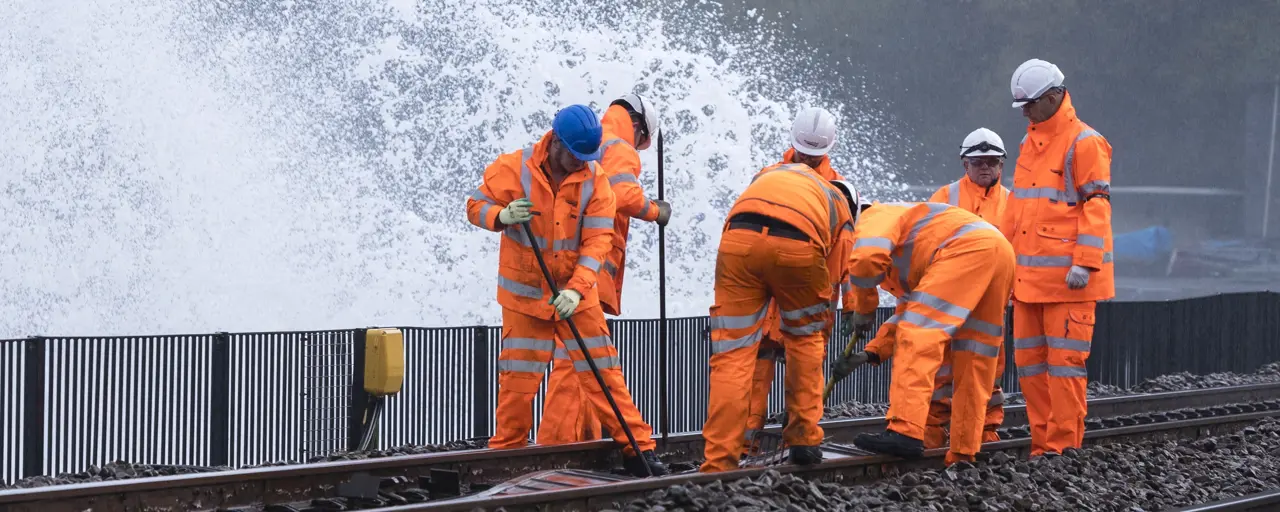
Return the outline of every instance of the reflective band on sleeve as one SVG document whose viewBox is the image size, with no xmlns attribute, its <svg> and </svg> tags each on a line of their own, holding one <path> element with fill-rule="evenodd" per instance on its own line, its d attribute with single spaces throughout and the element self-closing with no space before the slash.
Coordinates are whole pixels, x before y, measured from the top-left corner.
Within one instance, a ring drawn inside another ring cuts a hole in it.
<svg viewBox="0 0 1280 512">
<path fill-rule="evenodd" d="M 647 212 L 651 209 L 650 208 L 654 203 L 646 199 L 646 203 L 645 204 L 639 213 L 639 217 L 643 217 L 647 216 Z"/>
<path fill-rule="evenodd" d="M 585 229 L 612 229 L 614 225 L 614 219 L 610 217 L 589 216 L 585 218 L 583 225 Z"/>
<path fill-rule="evenodd" d="M 606 149 L 615 144 L 625 142 L 622 138 L 615 137 L 603 141 L 599 148 L 602 151 Z"/>
<path fill-rule="evenodd" d="M 522 338 L 504 338 L 501 341 L 501 349 L 517 349 L 541 351 L 551 352 L 556 348 L 554 340 L 546 339 Z"/>
<path fill-rule="evenodd" d="M 495 205 L 499 204 L 497 201 L 489 197 L 485 194 L 478 188 L 471 193 L 469 197 L 474 200 L 486 202 Z"/>
<path fill-rule="evenodd" d="M 541 362 L 518 360 L 499 360 L 497 367 L 499 371 L 508 371 L 534 373 L 544 373 L 549 365 L 545 362 Z"/>
<path fill-rule="evenodd" d="M 1080 187 L 1080 192 L 1085 195 L 1089 195 L 1097 193 L 1108 194 L 1110 193 L 1110 186 L 1108 181 L 1102 180 L 1095 180 L 1085 184 Z"/>
<path fill-rule="evenodd" d="M 1075 185 L 1074 176 L 1074 154 L 1077 143 L 1082 140 L 1092 137 L 1101 136 L 1099 133 L 1091 128 L 1085 128 L 1076 138 L 1070 146 L 1066 154 L 1064 165 L 1064 180 L 1063 195 L 1066 203 L 1073 205 L 1079 201 L 1080 192 Z"/>
<path fill-rule="evenodd" d="M 498 278 L 499 287 L 506 290 L 512 294 L 528 298 L 537 299 L 542 299 L 542 289 L 539 287 L 534 287 L 520 283 L 500 275 Z"/>
<path fill-rule="evenodd" d="M 618 270 L 617 266 L 611 262 L 607 261 L 603 265 L 605 270 L 608 274 L 612 276 L 616 276 Z"/>
<path fill-rule="evenodd" d="M 873 288 L 879 285 L 885 278 L 885 274 L 883 273 L 869 278 L 854 276 L 849 276 L 849 282 L 855 286 L 862 288 Z"/>
<path fill-rule="evenodd" d="M 487 203 L 483 204 L 479 213 L 479 219 L 480 223 L 486 225 L 483 227 L 489 228 L 493 227 L 487 224 L 488 215 L 488 211 L 495 205 Z"/>
<path fill-rule="evenodd" d="M 954 339 L 951 343 L 951 347 L 953 351 L 963 351 L 990 358 L 994 358 L 998 357 L 1000 347 L 981 343 L 975 340 L 967 339 Z"/>
<path fill-rule="evenodd" d="M 621 173 L 610 176 L 608 180 L 611 186 L 614 186 L 620 183 L 638 183 L 638 182 L 635 176 L 629 173 Z"/>
<path fill-rule="evenodd" d="M 1101 237 L 1085 234 L 1079 234 L 1077 240 L 1078 245 L 1100 249 L 1104 249 L 1104 241 Z"/>
<path fill-rule="evenodd" d="M 898 323 L 899 319 L 899 315 L 895 314 L 889 317 L 884 323 L 884 324 L 895 325 Z"/>
<path fill-rule="evenodd" d="M 864 247 L 871 247 L 880 248 L 892 252 L 894 248 L 892 241 L 884 237 L 866 237 L 864 238 L 858 238 L 854 244 L 854 250 Z"/>
<path fill-rule="evenodd" d="M 590 269 L 594 272 L 598 272 L 602 263 L 598 260 L 589 256 L 581 255 L 578 259 L 578 264 L 586 267 Z"/>
</svg>

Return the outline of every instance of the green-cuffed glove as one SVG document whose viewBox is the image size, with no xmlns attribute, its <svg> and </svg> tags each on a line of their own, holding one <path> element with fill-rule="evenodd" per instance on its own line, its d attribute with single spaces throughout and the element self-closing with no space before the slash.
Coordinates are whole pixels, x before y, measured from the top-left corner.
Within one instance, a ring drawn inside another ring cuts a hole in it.
<svg viewBox="0 0 1280 512">
<path fill-rule="evenodd" d="M 577 291 L 566 289 L 561 291 L 548 302 L 553 305 L 561 318 L 569 318 L 576 309 L 581 299 L 581 295 Z"/>
<path fill-rule="evenodd" d="M 510 203 L 499 212 L 499 221 L 506 225 L 515 225 L 530 220 L 533 216 L 531 212 L 533 204 L 528 198 L 520 198 Z"/>
</svg>

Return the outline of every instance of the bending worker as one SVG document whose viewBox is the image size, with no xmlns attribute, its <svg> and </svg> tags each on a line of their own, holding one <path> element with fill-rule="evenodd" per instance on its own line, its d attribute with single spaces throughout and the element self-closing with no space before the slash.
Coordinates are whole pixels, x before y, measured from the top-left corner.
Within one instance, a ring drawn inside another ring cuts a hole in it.
<svg viewBox="0 0 1280 512">
<path fill-rule="evenodd" d="M 1114 297 L 1110 187 L 1111 146 L 1105 138 L 1077 118 L 1075 108 L 1063 84 L 1064 76 L 1057 66 L 1039 59 L 1027 60 L 1016 69 L 1010 82 L 1015 106 L 1030 120 L 1017 160 L 1013 191 L 1000 226 L 1018 254 L 1013 296 L 1015 362 L 1031 428 L 1033 457 L 1081 447 L 1086 413 L 1087 362 L 1094 328 L 1096 302 Z"/>
<path fill-rule="evenodd" d="M 992 393 L 1003 336 L 1003 320 L 1013 274 L 1013 249 L 997 228 L 965 210 L 941 203 L 875 203 L 865 210 L 856 224 L 854 247 L 849 270 L 855 288 L 853 306 L 859 328 L 868 324 L 879 302 L 878 284 L 898 298 L 896 313 L 881 328 L 893 330 L 887 334 L 896 360 L 892 371 L 886 432 L 855 437 L 855 444 L 863 449 L 909 458 L 921 456 L 937 372 L 950 360 L 953 389 L 950 444 L 946 464 L 973 460 L 981 447 L 985 412 Z M 876 352 L 862 352 L 863 358 Z"/>
<path fill-rule="evenodd" d="M 834 116 L 826 110 L 818 107 L 808 107 L 800 112 L 793 122 L 791 130 L 792 145 L 783 155 L 779 165 L 794 163 L 802 164 L 827 181 L 845 180 L 831 166 L 827 155 L 836 142 L 837 126 Z M 776 361 L 784 359 L 780 341 L 782 325 L 777 303 L 770 302 L 765 322 L 765 329 L 758 353 L 750 397 L 750 406 L 745 437 L 749 449 L 756 435 L 764 426 L 768 407 L 768 399 L 775 376 Z"/>
<path fill-rule="evenodd" d="M 625 468 L 632 474 L 645 477 L 647 464 L 655 476 L 667 473 L 655 454 L 650 427 L 643 419 L 629 394 L 598 298 L 596 275 L 611 245 L 612 221 L 616 210 L 614 194 L 593 161 L 599 160 L 602 130 L 599 121 L 588 107 L 574 104 L 556 113 L 552 128 L 533 146 L 501 155 L 484 172 L 483 181 L 467 201 L 468 221 L 482 228 L 501 233 L 497 298 L 503 312 L 502 345 L 498 363 L 499 382 L 496 433 L 489 441 L 489 448 L 500 449 L 525 447 L 533 421 L 531 404 L 555 349 L 555 337 L 575 339 L 564 318 L 573 320 L 642 453 L 634 453 L 602 390 L 578 347 L 568 351 L 582 385 L 602 422 L 623 450 Z M 561 292 L 552 297 L 530 241 L 519 224 L 528 222 L 547 266 Z"/>
<path fill-rule="evenodd" d="M 743 447 L 750 390 L 769 301 L 777 301 L 782 321 L 780 340 L 785 351 L 789 370 L 786 374 L 786 404 L 789 420 L 782 430 L 792 464 L 814 464 L 822 461 L 823 429 L 817 424 L 823 413 L 822 395 L 825 342 L 822 333 L 830 324 L 833 287 L 846 270 L 856 191 L 848 182 L 827 182 L 803 164 L 774 164 L 758 173 L 730 210 L 719 244 L 716 264 L 714 304 L 710 307 L 711 349 L 708 418 L 704 428 L 705 460 L 701 472 L 715 472 L 737 469 Z"/>
<path fill-rule="evenodd" d="M 616 214 L 613 220 L 612 245 L 597 278 L 599 300 L 605 314 L 619 316 L 625 265 L 625 255 L 631 218 L 666 225 L 671 213 L 670 205 L 664 201 L 647 199 L 638 180 L 642 168 L 637 150 L 645 150 L 652 146 L 658 135 L 658 112 L 655 106 L 636 94 L 627 94 L 613 101 L 602 118 L 603 133 L 602 154 L 599 165 L 616 197 Z M 544 413 L 538 429 L 538 443 L 543 444 L 558 444 L 599 439 L 600 424 L 574 373 L 567 349 L 561 339 L 556 339 L 557 346 L 544 404 Z"/>
</svg>

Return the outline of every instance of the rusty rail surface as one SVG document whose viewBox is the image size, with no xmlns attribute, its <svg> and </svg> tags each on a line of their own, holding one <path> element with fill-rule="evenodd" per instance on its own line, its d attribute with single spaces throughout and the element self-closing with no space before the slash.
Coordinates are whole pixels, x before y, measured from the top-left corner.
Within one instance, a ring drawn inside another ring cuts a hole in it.
<svg viewBox="0 0 1280 512">
<path fill-rule="evenodd" d="M 536 446 L 507 450 L 471 450 L 294 465 L 4 490 L 0 491 L 0 511 L 109 511 L 222 510 L 339 496 L 339 488 L 359 475 L 375 478 L 396 478 L 398 487 L 416 481 L 425 485 L 432 478 L 455 478 L 473 491 L 546 469 L 606 470 L 620 466 L 620 455 L 611 439 L 554 446 Z M 1280 399 L 1280 383 L 1274 383 L 1161 393 L 1129 395 L 1089 400 L 1090 418 L 1218 405 L 1228 402 L 1250 402 Z M 886 422 L 880 417 L 822 421 L 829 443 L 850 443 L 858 433 L 882 431 Z M 667 463 L 698 461 L 702 456 L 702 435 L 698 432 L 670 436 L 666 446 L 659 446 Z M 1024 405 L 1005 407 L 1005 427 L 1027 425 Z M 764 430 L 776 434 L 782 429 L 774 424 Z M 641 485 L 629 480 L 618 485 Z"/>
</svg>

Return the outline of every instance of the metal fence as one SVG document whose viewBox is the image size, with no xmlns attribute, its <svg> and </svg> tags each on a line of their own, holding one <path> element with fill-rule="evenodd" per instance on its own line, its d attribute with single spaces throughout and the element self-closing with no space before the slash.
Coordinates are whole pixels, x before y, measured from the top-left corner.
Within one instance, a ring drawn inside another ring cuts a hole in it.
<svg viewBox="0 0 1280 512">
<path fill-rule="evenodd" d="M 364 329 L 332 331 L 67 338 L 43 337 L 0 341 L 0 481 L 11 482 L 25 476 L 74 472 L 121 459 L 134 463 L 240 467 L 271 462 L 298 462 L 348 449 L 352 442 L 352 406 L 361 399 L 358 385 L 353 385 L 364 342 Z M 1280 293 L 1231 294 L 1165 302 L 1100 302 L 1089 368 L 1090 380 L 1126 387 L 1163 373 L 1179 372 L 1251 371 L 1264 363 L 1280 360 Z M 404 327 L 406 372 L 402 391 L 388 399 L 377 437 L 379 447 L 437 443 L 486 436 L 493 432 L 500 327 L 428 328 Z M 657 320 L 610 320 L 631 394 L 657 436 L 662 430 L 662 400 L 669 400 L 669 433 L 700 431 L 706 418 L 710 349 L 706 317 L 668 319 L 668 389 L 660 389 Z M 891 364 L 861 369 L 834 389 L 832 401 L 886 402 Z M 1011 328 L 1006 328 L 1006 391 L 1018 390 L 1011 346 Z M 780 363 L 770 399 L 770 411 L 782 409 L 785 366 Z M 844 344 L 835 336 L 828 348 L 828 361 L 834 361 Z M 534 403 L 535 425 L 541 416 L 546 380 Z M 893 313 L 888 307 L 877 312 L 877 325 Z"/>
</svg>

